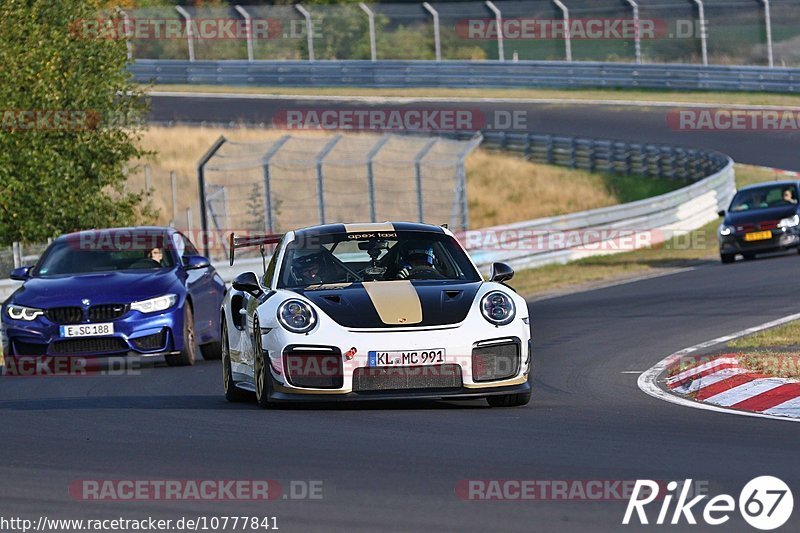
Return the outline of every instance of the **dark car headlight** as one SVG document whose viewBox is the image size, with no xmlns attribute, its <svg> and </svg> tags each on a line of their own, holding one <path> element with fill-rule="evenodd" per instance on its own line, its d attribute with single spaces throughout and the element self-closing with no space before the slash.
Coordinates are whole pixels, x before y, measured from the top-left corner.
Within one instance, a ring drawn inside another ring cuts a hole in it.
<svg viewBox="0 0 800 533">
<path fill-rule="evenodd" d="M 504 325 L 509 323 L 514 319 L 516 312 L 515 305 L 512 299 L 502 291 L 492 291 L 483 296 L 481 303 L 481 311 L 486 320 L 495 325 Z"/>
<path fill-rule="evenodd" d="M 307 333 L 314 327 L 317 321 L 317 314 L 311 306 L 299 299 L 288 299 L 279 306 L 277 313 L 278 320 L 284 328 L 293 333 Z"/>
<path fill-rule="evenodd" d="M 6 308 L 6 314 L 11 318 L 15 320 L 33 321 L 40 316 L 44 315 L 44 311 L 40 309 L 23 306 L 15 304 L 9 304 Z"/>
</svg>

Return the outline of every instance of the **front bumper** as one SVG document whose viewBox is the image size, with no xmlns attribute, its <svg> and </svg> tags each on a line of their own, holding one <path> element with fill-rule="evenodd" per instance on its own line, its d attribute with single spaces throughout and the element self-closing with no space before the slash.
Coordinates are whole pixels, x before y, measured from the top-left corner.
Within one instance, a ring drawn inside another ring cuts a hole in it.
<svg viewBox="0 0 800 533">
<path fill-rule="evenodd" d="M 43 316 L 31 321 L 14 320 L 4 315 L 2 321 L 2 331 L 3 352 L 8 355 L 21 356 L 88 357 L 108 356 L 134 354 L 146 357 L 162 355 L 180 351 L 183 347 L 183 339 L 174 333 L 183 331 L 183 314 L 181 309 L 177 306 L 162 313 L 147 315 L 131 310 L 119 319 L 107 321 L 114 324 L 114 331 L 113 335 L 63 338 L 60 332 L 60 325 L 52 322 Z"/>
<path fill-rule="evenodd" d="M 725 254 L 733 254 L 766 253 L 794 248 L 800 246 L 800 231 L 796 228 L 791 228 L 787 230 L 779 229 L 771 230 L 773 236 L 769 239 L 754 241 L 746 241 L 744 237 L 745 233 L 735 233 L 731 235 L 719 237 L 720 253 Z"/>
</svg>

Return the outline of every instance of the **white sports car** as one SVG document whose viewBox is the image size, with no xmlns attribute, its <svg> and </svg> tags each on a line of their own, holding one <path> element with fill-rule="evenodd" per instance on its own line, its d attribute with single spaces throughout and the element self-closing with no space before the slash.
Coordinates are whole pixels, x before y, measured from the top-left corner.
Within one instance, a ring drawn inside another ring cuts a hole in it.
<svg viewBox="0 0 800 533">
<path fill-rule="evenodd" d="M 531 344 L 528 308 L 524 299 L 503 283 L 513 277 L 513 270 L 503 263 L 494 263 L 490 282 L 484 280 L 473 262 L 448 228 L 414 223 L 376 223 L 368 224 L 329 224 L 291 231 L 281 236 L 268 235 L 229 239 L 232 265 L 236 248 L 254 246 L 277 245 L 260 279 L 251 271 L 237 276 L 221 307 L 221 328 L 224 390 L 228 401 L 243 401 L 254 394 L 262 408 L 286 401 L 330 401 L 422 398 L 429 399 L 463 399 L 486 398 L 490 406 L 522 406 L 530 401 Z"/>
</svg>

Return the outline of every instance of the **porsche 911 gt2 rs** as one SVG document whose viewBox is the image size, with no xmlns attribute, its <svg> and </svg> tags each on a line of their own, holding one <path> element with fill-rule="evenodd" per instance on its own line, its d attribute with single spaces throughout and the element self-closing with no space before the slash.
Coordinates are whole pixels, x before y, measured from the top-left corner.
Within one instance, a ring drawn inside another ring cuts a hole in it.
<svg viewBox="0 0 800 533">
<path fill-rule="evenodd" d="M 239 401 L 254 396 L 263 408 L 283 401 L 427 398 L 432 399 L 463 399 L 486 398 L 491 406 L 517 406 L 529 403 L 531 356 L 529 316 L 526 301 L 505 284 L 514 274 L 507 264 L 494 263 L 490 282 L 486 281 L 452 233 L 444 227 L 412 223 L 325 224 L 276 235 L 230 237 L 231 265 L 237 248 L 246 247 L 276 245 L 262 276 L 247 271 L 236 277 L 221 306 L 221 327 L 224 392 L 229 401 Z"/>
</svg>

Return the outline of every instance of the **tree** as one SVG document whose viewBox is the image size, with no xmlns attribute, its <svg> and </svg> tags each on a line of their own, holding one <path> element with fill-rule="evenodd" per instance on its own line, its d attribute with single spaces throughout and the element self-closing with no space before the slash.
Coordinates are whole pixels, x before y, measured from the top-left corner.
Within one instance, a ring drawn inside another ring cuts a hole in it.
<svg viewBox="0 0 800 533">
<path fill-rule="evenodd" d="M 12 241 L 35 242 L 66 232 L 89 228 L 132 224 L 148 210 L 141 206 L 142 195 L 124 192 L 127 162 L 145 155 L 138 146 L 146 110 L 142 95 L 126 70 L 127 55 L 124 39 L 104 38 L 102 33 L 91 31 L 89 21 L 108 16 L 99 0 L 3 0 L 0 4 L 0 70 L 4 79 L 0 87 L 0 243 L 7 244 Z"/>
</svg>

